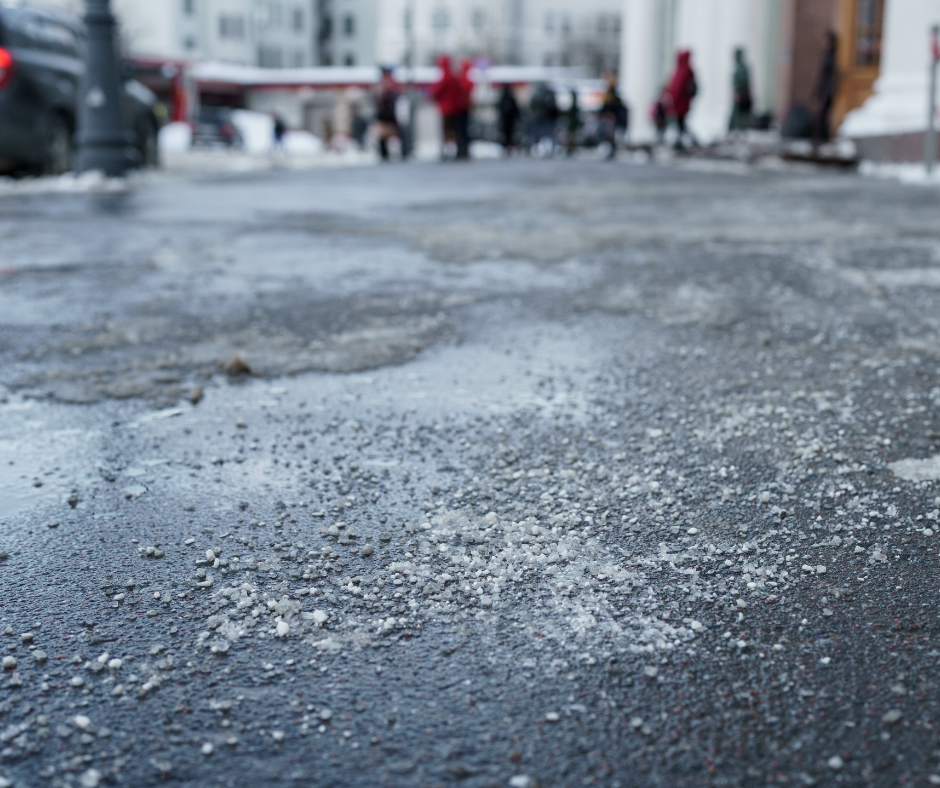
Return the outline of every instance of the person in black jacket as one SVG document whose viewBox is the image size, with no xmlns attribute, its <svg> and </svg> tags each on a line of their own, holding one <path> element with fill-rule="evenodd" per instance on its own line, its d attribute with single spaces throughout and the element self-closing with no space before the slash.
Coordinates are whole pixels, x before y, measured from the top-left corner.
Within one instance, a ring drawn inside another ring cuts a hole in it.
<svg viewBox="0 0 940 788">
<path fill-rule="evenodd" d="M 515 147 L 516 126 L 520 118 L 520 110 L 510 84 L 507 83 L 503 85 L 498 104 L 499 117 L 500 121 L 501 141 L 505 152 L 509 154 Z"/>
<path fill-rule="evenodd" d="M 819 103 L 814 136 L 815 143 L 828 142 L 831 138 L 831 117 L 833 104 L 837 87 L 837 58 L 838 40 L 837 36 L 832 30 L 826 33 L 826 47 L 821 65 L 815 93 Z"/>
<path fill-rule="evenodd" d="M 388 141 L 393 138 L 401 138 L 396 111 L 396 106 L 399 96 L 399 91 L 394 79 L 391 69 L 383 68 L 379 93 L 376 103 L 376 134 L 378 138 L 380 155 L 383 161 L 389 161 L 389 154 Z"/>
</svg>

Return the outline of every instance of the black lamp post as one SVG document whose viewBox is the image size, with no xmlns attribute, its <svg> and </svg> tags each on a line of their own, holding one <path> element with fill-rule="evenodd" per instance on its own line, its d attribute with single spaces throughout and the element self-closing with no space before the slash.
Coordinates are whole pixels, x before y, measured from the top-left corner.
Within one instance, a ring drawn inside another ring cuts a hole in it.
<svg viewBox="0 0 940 788">
<path fill-rule="evenodd" d="M 115 49 L 115 20 L 110 10 L 110 0 L 86 0 L 86 14 L 84 18 L 88 33 L 86 67 L 79 96 L 78 129 L 78 152 L 75 165 L 78 171 L 100 170 L 110 177 L 122 176 L 131 168 L 139 164 L 139 153 L 132 144 L 133 138 L 126 125 L 122 105 L 123 93 Z"/>
</svg>

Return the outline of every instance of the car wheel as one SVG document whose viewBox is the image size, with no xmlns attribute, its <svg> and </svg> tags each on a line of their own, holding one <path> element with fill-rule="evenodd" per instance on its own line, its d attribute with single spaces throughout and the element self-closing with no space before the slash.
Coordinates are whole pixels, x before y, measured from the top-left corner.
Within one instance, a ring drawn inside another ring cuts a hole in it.
<svg viewBox="0 0 940 788">
<path fill-rule="evenodd" d="M 159 166 L 158 134 L 156 129 L 151 123 L 146 123 L 141 126 L 138 131 L 138 146 L 141 156 L 141 166 L 147 168 Z"/>
<path fill-rule="evenodd" d="M 45 143 L 43 154 L 43 173 L 49 175 L 60 175 L 72 170 L 73 162 L 72 136 L 71 131 L 65 119 L 60 115 L 56 114 L 51 116 L 47 124 Z"/>
</svg>

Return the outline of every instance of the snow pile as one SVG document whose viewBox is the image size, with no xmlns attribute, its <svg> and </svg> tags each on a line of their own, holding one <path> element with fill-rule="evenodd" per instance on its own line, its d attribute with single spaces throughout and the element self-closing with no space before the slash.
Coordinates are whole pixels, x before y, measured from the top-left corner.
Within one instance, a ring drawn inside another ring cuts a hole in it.
<svg viewBox="0 0 940 788">
<path fill-rule="evenodd" d="M 91 171 L 80 174 L 68 173 L 58 176 L 48 176 L 18 179 L 8 178 L 0 178 L 0 196 L 9 195 L 59 193 L 112 193 L 126 191 L 131 187 L 134 181 L 140 178 L 139 173 L 132 173 L 126 178 L 109 178 L 99 171 Z"/>
<path fill-rule="evenodd" d="M 273 149 L 274 135 L 274 120 L 269 114 L 245 110 L 233 110 L 232 115 L 232 122 L 242 137 L 245 152 L 252 154 L 263 154 L 268 153 Z"/>
<path fill-rule="evenodd" d="M 164 154 L 169 153 L 177 153 L 184 152 L 190 149 L 192 142 L 192 128 L 188 123 L 182 122 L 173 122 L 162 127 L 159 132 L 158 141 L 160 152 Z"/>
<path fill-rule="evenodd" d="M 921 163 L 878 163 L 864 160 L 859 167 L 859 172 L 865 176 L 896 180 L 906 184 L 932 186 L 940 186 L 940 166 L 934 168 L 932 173 L 928 174 L 925 165 Z"/>
</svg>

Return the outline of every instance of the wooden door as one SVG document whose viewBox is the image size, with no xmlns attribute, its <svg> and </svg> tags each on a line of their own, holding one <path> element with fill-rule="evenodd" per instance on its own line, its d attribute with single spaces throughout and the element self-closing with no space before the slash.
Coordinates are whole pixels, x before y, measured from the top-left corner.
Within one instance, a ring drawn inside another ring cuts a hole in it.
<svg viewBox="0 0 940 788">
<path fill-rule="evenodd" d="M 885 0 L 842 0 L 840 11 L 840 22 L 838 60 L 839 68 L 837 90 L 833 111 L 833 129 L 838 128 L 847 113 L 863 104 L 873 91 L 873 85 L 880 72 Z"/>
</svg>

